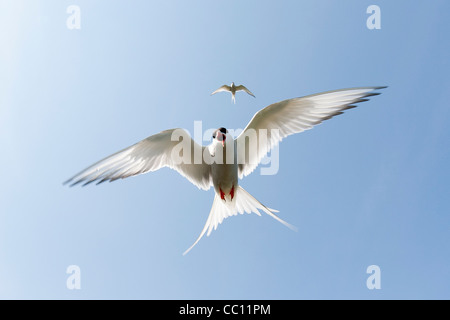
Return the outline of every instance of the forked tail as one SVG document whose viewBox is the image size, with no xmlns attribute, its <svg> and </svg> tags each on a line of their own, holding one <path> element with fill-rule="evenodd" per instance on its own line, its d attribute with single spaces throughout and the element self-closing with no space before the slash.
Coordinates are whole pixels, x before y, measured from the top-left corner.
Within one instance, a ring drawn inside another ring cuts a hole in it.
<svg viewBox="0 0 450 320">
<path fill-rule="evenodd" d="M 246 191 L 242 187 L 238 186 L 237 191 L 233 200 L 234 201 L 224 201 L 216 193 L 215 195 L 212 207 L 204 228 L 197 239 L 190 248 L 185 251 L 183 255 L 187 254 L 199 241 L 203 237 L 206 232 L 208 237 L 214 228 L 215 231 L 218 225 L 226 218 L 234 215 L 253 212 L 260 216 L 259 210 L 261 210 L 270 216 L 283 224 L 292 230 L 297 231 L 297 228 L 286 222 L 273 213 L 279 211 L 268 208 L 262 204 Z"/>
</svg>

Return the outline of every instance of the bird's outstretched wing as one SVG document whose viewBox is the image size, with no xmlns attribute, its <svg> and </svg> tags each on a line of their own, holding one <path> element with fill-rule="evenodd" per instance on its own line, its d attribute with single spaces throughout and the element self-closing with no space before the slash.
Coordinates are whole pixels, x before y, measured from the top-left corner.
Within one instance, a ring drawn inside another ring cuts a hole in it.
<svg viewBox="0 0 450 320">
<path fill-rule="evenodd" d="M 254 97 L 256 96 L 248 89 L 245 86 L 241 85 L 240 85 L 236 87 L 236 91 L 244 91 L 248 94 Z"/>
<path fill-rule="evenodd" d="M 344 110 L 356 107 L 355 104 L 360 102 L 367 101 L 370 96 L 379 95 L 375 91 L 386 87 L 360 87 L 354 88 L 337 90 L 286 100 L 270 105 L 256 113 L 243 131 L 236 140 L 238 151 L 238 172 L 239 178 L 249 175 L 258 165 L 263 157 L 284 138 L 290 135 L 310 129 L 314 126 L 319 124 L 323 121 L 343 113 Z M 251 139 L 252 135 L 257 139 Z"/>
<path fill-rule="evenodd" d="M 222 86 L 210 94 L 213 95 L 219 92 L 227 91 L 231 92 L 231 87 L 227 85 L 224 85 Z"/>
<path fill-rule="evenodd" d="M 63 183 L 72 186 L 81 183 L 86 185 L 97 180 L 97 184 L 107 181 L 112 181 L 157 170 L 163 167 L 168 167 L 177 171 L 200 189 L 208 190 L 212 184 L 210 165 L 206 164 L 203 159 L 203 154 L 205 147 L 201 146 L 194 141 L 184 129 L 173 129 L 160 132 L 116 153 L 101 160 L 82 171 Z"/>
</svg>

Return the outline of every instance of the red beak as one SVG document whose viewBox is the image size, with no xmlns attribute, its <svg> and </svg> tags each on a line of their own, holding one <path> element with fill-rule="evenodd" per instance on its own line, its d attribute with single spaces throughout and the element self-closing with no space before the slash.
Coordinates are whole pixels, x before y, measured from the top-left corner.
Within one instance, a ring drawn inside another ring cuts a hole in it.
<svg viewBox="0 0 450 320">
<path fill-rule="evenodd" d="M 224 147 L 226 138 L 226 135 L 220 132 L 218 132 L 218 140 L 222 142 L 222 146 Z M 221 140 L 219 140 L 219 137 L 221 137 Z"/>
</svg>

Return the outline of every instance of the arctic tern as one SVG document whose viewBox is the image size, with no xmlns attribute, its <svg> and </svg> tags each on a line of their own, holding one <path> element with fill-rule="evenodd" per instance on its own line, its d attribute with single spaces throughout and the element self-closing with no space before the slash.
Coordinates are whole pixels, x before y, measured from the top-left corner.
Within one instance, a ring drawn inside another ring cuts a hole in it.
<svg viewBox="0 0 450 320">
<path fill-rule="evenodd" d="M 242 132 L 235 140 L 224 127 L 214 130 L 210 146 L 202 146 L 197 143 L 182 129 L 170 129 L 151 136 L 94 164 L 72 177 L 64 183 L 73 186 L 80 183 L 86 185 L 95 181 L 99 184 L 105 181 L 113 181 L 157 170 L 163 167 L 168 167 L 177 171 L 200 189 L 208 190 L 213 186 L 215 193 L 213 204 L 205 225 L 196 241 L 184 253 L 189 252 L 205 234 L 209 235 L 226 218 L 234 215 L 253 212 L 260 215 L 259 209 L 290 228 L 296 230 L 293 226 L 278 217 L 275 210 L 267 207 L 253 197 L 239 185 L 239 180 L 253 172 L 264 156 L 284 138 L 290 135 L 310 129 L 323 121 L 340 114 L 345 110 L 356 107 L 356 103 L 367 101 L 368 97 L 381 94 L 375 91 L 387 87 L 359 87 L 325 92 L 286 100 L 269 105 L 256 113 Z M 184 161 L 181 161 L 174 150 L 180 143 L 176 136 L 184 135 L 188 141 L 189 150 L 183 150 Z M 250 139 L 252 133 L 256 139 Z"/>
<path fill-rule="evenodd" d="M 243 85 L 240 85 L 236 86 L 233 81 L 230 86 L 226 85 L 224 85 L 219 88 L 210 94 L 212 95 L 217 94 L 215 93 L 226 91 L 231 92 L 232 98 L 232 102 L 235 103 L 235 95 L 237 91 L 244 91 L 248 94 L 254 97 L 255 97 L 255 95 Z"/>
</svg>

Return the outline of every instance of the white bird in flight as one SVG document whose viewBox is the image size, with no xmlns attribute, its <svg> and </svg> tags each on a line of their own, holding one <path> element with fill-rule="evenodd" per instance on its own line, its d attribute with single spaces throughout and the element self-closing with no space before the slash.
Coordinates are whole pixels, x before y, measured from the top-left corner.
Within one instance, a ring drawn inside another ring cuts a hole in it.
<svg viewBox="0 0 450 320">
<path fill-rule="evenodd" d="M 244 91 L 248 94 L 254 97 L 256 96 L 249 90 L 244 86 L 242 85 L 235 86 L 234 82 L 232 82 L 230 86 L 226 85 L 224 85 L 219 88 L 210 94 L 212 95 L 217 94 L 215 93 L 226 91 L 231 92 L 232 98 L 233 103 L 235 103 L 235 95 L 237 91 Z"/>
<path fill-rule="evenodd" d="M 324 121 L 342 113 L 346 109 L 354 108 L 356 103 L 367 101 L 368 97 L 380 94 L 374 91 L 387 87 L 359 87 L 332 91 L 286 100 L 269 105 L 256 113 L 241 134 L 235 140 L 224 127 L 215 130 L 212 136 L 212 143 L 208 146 L 201 146 L 189 137 L 191 152 L 187 152 L 188 161 L 180 161 L 174 157 L 174 149 L 180 142 L 172 137 L 175 132 L 188 133 L 182 129 L 166 130 L 151 136 L 96 163 L 77 174 L 65 182 L 72 186 L 81 183 L 85 185 L 95 181 L 99 183 L 121 179 L 157 170 L 163 167 L 168 167 L 177 171 L 200 189 L 208 190 L 213 186 L 215 193 L 214 201 L 205 225 L 196 241 L 183 253 L 185 254 L 193 248 L 205 234 L 209 235 L 226 218 L 234 215 L 253 212 L 260 215 L 260 210 L 290 228 L 296 230 L 293 226 L 278 217 L 275 210 L 267 207 L 253 197 L 239 185 L 239 180 L 253 172 L 265 155 L 285 137 L 308 130 Z M 225 162 L 227 151 L 235 157 L 231 163 Z M 217 155 L 224 161 L 211 162 L 207 158 Z M 256 133 L 256 141 L 246 138 L 251 131 Z M 200 160 L 195 158 L 196 153 L 203 155 Z M 262 137 L 263 132 L 267 137 Z"/>
</svg>

